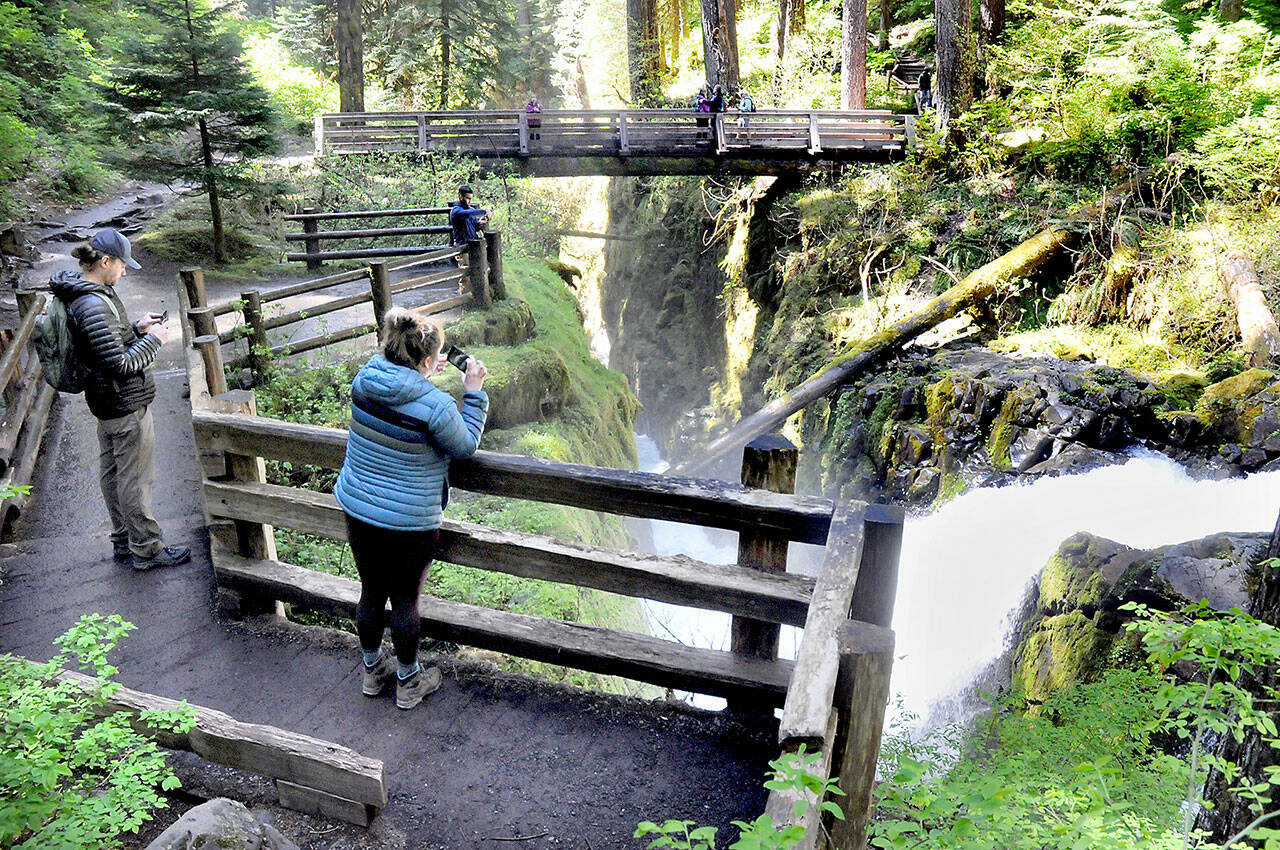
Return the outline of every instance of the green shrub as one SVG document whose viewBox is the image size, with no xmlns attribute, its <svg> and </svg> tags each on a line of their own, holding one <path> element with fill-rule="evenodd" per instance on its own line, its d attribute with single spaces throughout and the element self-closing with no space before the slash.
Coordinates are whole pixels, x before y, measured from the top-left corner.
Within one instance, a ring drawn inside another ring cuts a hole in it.
<svg viewBox="0 0 1280 850">
<path fill-rule="evenodd" d="M 37 663 L 10 655 L 0 656 L 0 815 L 0 846 L 30 848 L 110 848 L 119 846 L 121 833 L 134 832 L 152 817 L 152 810 L 166 806 L 157 789 L 172 790 L 180 785 L 157 746 L 133 730 L 126 712 L 97 716 L 119 686 L 109 680 L 117 671 L 106 659 L 120 638 L 134 627 L 116 616 L 84 615 L 74 627 L 56 640 L 59 651 L 48 663 Z M 142 712 L 141 720 L 152 727 L 185 732 L 195 724 L 194 714 L 184 710 Z M 72 663 L 88 668 L 97 679 L 88 690 L 58 675 Z"/>
</svg>

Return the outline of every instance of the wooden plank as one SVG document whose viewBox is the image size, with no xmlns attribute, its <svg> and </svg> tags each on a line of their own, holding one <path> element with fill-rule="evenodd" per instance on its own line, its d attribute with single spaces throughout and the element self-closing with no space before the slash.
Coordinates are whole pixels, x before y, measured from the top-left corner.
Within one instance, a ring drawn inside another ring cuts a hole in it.
<svg viewBox="0 0 1280 850">
<path fill-rule="evenodd" d="M 833 502 L 819 497 L 767 493 L 715 480 L 687 478 L 603 468 L 481 451 L 470 458 L 451 462 L 450 475 L 453 485 L 463 489 L 646 518 L 664 519 L 733 530 L 753 530 L 776 534 L 789 540 L 820 544 L 826 542 Z M 347 431 L 292 423 L 265 417 L 236 417 L 195 410 L 193 420 L 197 442 L 214 447 L 276 459 L 340 468 L 345 452 Z M 870 505 L 867 512 L 879 521 L 901 523 L 902 509 L 884 505 Z"/>
<path fill-rule="evenodd" d="M 456 296 L 411 309 L 411 311 L 421 318 L 451 310 L 460 307 L 465 307 L 473 303 L 474 299 L 471 293 L 466 292 Z M 454 279 L 460 282 L 462 278 L 462 274 L 454 274 Z"/>
<path fill-rule="evenodd" d="M 407 235 L 450 233 L 451 229 L 449 225 L 419 225 L 411 226 L 351 230 L 319 231 L 313 234 L 301 233 L 291 233 L 285 234 L 285 241 L 304 241 L 308 239 L 328 240 L 341 239 L 355 239 Z"/>
<path fill-rule="evenodd" d="M 309 814 L 322 816 L 367 827 L 372 817 L 370 808 L 367 804 L 326 793 L 316 789 L 302 786 L 281 779 L 276 781 L 279 802 L 283 807 Z"/>
<path fill-rule="evenodd" d="M 903 530 L 902 517 L 869 516 L 866 525 L 866 535 L 850 612 L 851 618 L 885 627 L 891 627 L 896 596 Z"/>
<path fill-rule="evenodd" d="M 264 320 L 264 328 L 270 330 L 318 316 L 324 315 L 335 312 L 372 301 L 372 295 L 370 291 L 366 291 L 342 298 L 329 301 L 313 306 L 278 315 Z"/>
<path fill-rule="evenodd" d="M 499 611 L 423 595 L 419 605 L 424 636 L 603 674 L 622 676 L 662 686 L 727 697 L 750 697 L 780 705 L 791 677 L 792 662 L 741 658 L 724 651 L 695 648 L 649 636 L 582 624 Z M 277 561 L 250 560 L 224 551 L 215 557 L 216 581 L 233 589 L 249 589 L 344 618 L 353 618 L 359 595 L 359 582 L 312 571 Z"/>
<path fill-rule="evenodd" d="M 833 821 L 831 828 L 834 847 L 864 847 L 885 712 L 890 696 L 894 643 L 893 633 L 885 628 L 863 623 L 850 622 L 845 625 L 840 641 L 841 662 L 836 701 L 843 716 L 833 747 L 833 752 L 840 788 L 846 796 L 835 799 L 847 815 L 845 821 Z"/>
<path fill-rule="evenodd" d="M 418 288 L 460 280 L 464 274 L 459 268 L 450 268 L 446 270 L 408 278 L 400 281 L 390 287 L 391 294 L 396 294 Z"/>
<path fill-rule="evenodd" d="M 240 722 L 219 711 L 121 687 L 108 699 L 104 713 L 123 711 L 135 717 L 142 711 L 187 708 L 196 715 L 196 725 L 189 733 L 181 734 L 139 726 L 141 730 L 165 747 L 192 751 L 209 761 L 309 787 L 362 803 L 382 807 L 387 802 L 383 762 L 362 755 L 341 745 L 270 726 Z M 59 676 L 88 689 L 97 686 L 94 678 L 72 671 L 65 671 Z"/>
<path fill-rule="evenodd" d="M 48 301 L 48 296 L 39 292 L 33 298 L 19 325 L 8 342 L 3 354 L 0 358 L 0 388 L 8 388 L 21 363 L 22 356 L 33 334 L 36 322 L 43 311 Z"/>
<path fill-rule="evenodd" d="M 395 261 L 386 264 L 388 271 L 399 271 L 417 265 L 456 257 L 465 252 L 465 248 L 451 245 L 445 247 L 437 248 L 418 255 Z"/>
<path fill-rule="evenodd" d="M 290 261 L 303 261 L 311 259 L 328 260 L 353 259 L 361 259 L 392 256 L 401 256 L 421 254 L 430 251 L 433 246 L 410 246 L 408 247 L 394 247 L 325 251 L 313 253 L 287 253 L 286 258 Z"/>
<path fill-rule="evenodd" d="M 813 850 L 822 845 L 821 812 L 816 808 L 820 802 L 813 793 L 802 789 L 787 788 L 771 790 L 767 798 L 765 812 L 771 816 L 776 829 L 780 830 L 789 825 L 798 824 L 804 827 L 804 837 L 790 847 L 794 850 Z M 824 779 L 830 777 L 832 762 L 832 742 L 835 736 L 836 718 L 832 712 L 827 735 L 821 748 L 816 750 L 806 749 L 806 757 L 816 753 L 820 758 L 806 770 Z M 802 799 L 810 803 L 810 808 L 799 819 L 795 815 L 795 804 Z M 866 843 L 859 845 L 832 845 L 838 848 L 864 848 Z"/>
<path fill-rule="evenodd" d="M 781 573 L 763 573 L 733 565 L 708 564 L 685 556 L 665 557 L 643 555 L 446 519 L 442 525 L 437 558 L 441 561 L 524 577 L 588 587 L 635 597 L 715 610 L 775 623 L 804 625 L 814 581 L 801 576 Z M 341 541 L 347 540 L 342 511 L 332 495 L 268 484 L 205 482 L 204 496 L 211 516 L 240 520 L 253 519 Z"/>
<path fill-rule="evenodd" d="M 779 435 L 760 435 L 744 448 L 740 477 L 741 483 L 746 487 L 785 493 L 794 493 L 798 451 L 792 443 Z M 785 574 L 788 552 L 788 541 L 751 531 L 744 531 L 739 534 L 737 564 L 742 568 L 767 574 Z M 731 648 L 734 652 L 764 658 L 777 657 L 779 629 L 776 624 L 735 616 L 731 623 Z"/>
<path fill-rule="evenodd" d="M 270 349 L 272 357 L 299 355 L 313 350 L 364 336 L 377 331 L 377 325 L 370 322 L 338 331 L 301 340 L 293 341 L 275 346 Z"/>
<path fill-rule="evenodd" d="M 813 752 L 822 745 L 832 712 L 839 665 L 838 641 L 844 622 L 848 619 L 863 548 L 866 504 L 856 503 L 837 503 L 832 521 L 823 567 L 816 584 L 796 659 L 795 685 L 788 692 L 779 731 L 779 741 L 784 749 L 794 749 L 803 742 Z"/>
</svg>

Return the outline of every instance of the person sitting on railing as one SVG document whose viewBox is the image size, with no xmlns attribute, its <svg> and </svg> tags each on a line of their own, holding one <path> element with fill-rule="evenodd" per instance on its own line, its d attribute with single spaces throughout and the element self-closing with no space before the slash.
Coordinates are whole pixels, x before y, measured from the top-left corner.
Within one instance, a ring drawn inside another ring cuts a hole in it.
<svg viewBox="0 0 1280 850">
<path fill-rule="evenodd" d="M 473 192 L 471 186 L 463 184 L 458 190 L 458 199 L 451 209 L 449 219 L 452 230 L 452 242 L 453 246 L 466 245 L 471 241 L 479 238 L 478 227 L 489 222 L 489 214 L 486 210 L 472 206 Z"/>
<path fill-rule="evenodd" d="M 531 94 L 528 102 L 525 107 L 526 119 L 527 126 L 530 130 L 530 139 L 535 140 L 540 139 L 540 130 L 541 122 L 540 115 L 543 109 L 538 102 L 536 94 Z"/>
<path fill-rule="evenodd" d="M 378 697 L 395 679 L 397 708 L 410 710 L 441 685 L 441 674 L 436 666 L 423 670 L 418 661 L 420 630 L 419 595 L 438 543 L 442 512 L 448 501 L 448 470 L 451 458 L 467 458 L 477 450 L 487 417 L 488 398 L 482 387 L 488 370 L 477 357 L 466 358 L 461 412 L 454 398 L 427 380 L 445 367 L 443 331 L 402 308 L 392 308 L 384 315 L 382 354 L 375 354 L 354 377 L 351 390 L 351 418 L 346 455 L 333 492 L 345 515 L 349 543 L 362 586 L 357 609 L 357 628 L 363 655 L 362 693 Z M 390 625 L 396 660 L 384 656 L 381 648 L 387 600 L 392 604 Z"/>
</svg>

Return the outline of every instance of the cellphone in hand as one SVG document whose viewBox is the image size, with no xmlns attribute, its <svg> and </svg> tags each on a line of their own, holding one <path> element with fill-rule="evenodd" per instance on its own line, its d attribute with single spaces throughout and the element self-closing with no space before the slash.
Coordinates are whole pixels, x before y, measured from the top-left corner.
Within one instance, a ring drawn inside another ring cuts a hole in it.
<svg viewBox="0 0 1280 850">
<path fill-rule="evenodd" d="M 446 353 L 446 357 L 449 363 L 461 371 L 465 372 L 467 367 L 467 362 L 470 356 L 455 345 L 451 345 Z"/>
<path fill-rule="evenodd" d="M 158 323 L 162 323 L 166 322 L 169 316 L 169 312 L 166 308 L 160 315 L 160 318 Z"/>
</svg>

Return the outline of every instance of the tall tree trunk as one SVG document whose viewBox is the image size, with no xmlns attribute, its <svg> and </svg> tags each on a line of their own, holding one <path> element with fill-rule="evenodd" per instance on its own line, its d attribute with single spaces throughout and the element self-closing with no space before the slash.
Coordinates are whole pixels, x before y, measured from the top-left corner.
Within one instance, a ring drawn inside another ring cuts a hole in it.
<svg viewBox="0 0 1280 850">
<path fill-rule="evenodd" d="M 361 0 L 338 0 L 335 38 L 338 57 L 338 78 L 341 112 L 364 112 L 364 81 L 362 41 Z"/>
<path fill-rule="evenodd" d="M 1240 20 L 1243 10 L 1243 0 L 1219 0 L 1218 12 L 1220 19 L 1226 22 L 1235 22 Z"/>
<path fill-rule="evenodd" d="M 637 105 L 646 103 L 657 92 L 659 76 L 658 62 L 659 41 L 657 31 L 657 0 L 626 0 L 628 63 L 630 77 L 632 102 Z"/>
<path fill-rule="evenodd" d="M 879 33 L 878 49 L 883 52 L 889 50 L 889 32 L 892 27 L 892 11 L 891 0 L 880 0 Z"/>
<path fill-rule="evenodd" d="M 591 104 L 581 54 L 576 59 L 576 90 L 581 109 L 587 110 L 591 109 Z"/>
<path fill-rule="evenodd" d="M 984 43 L 993 43 L 999 40 L 1005 28 L 1006 10 L 1006 0 L 980 0 L 979 11 L 980 35 Z"/>
<path fill-rule="evenodd" d="M 517 101 L 536 89 L 534 77 L 535 71 L 532 59 L 536 54 L 538 47 L 534 42 L 531 4 L 531 0 L 517 0 L 517 24 L 520 38 L 520 42 L 523 46 L 524 58 L 525 63 L 521 81 L 521 91 L 515 95 Z"/>
<path fill-rule="evenodd" d="M 439 109 L 443 110 L 448 108 L 449 100 L 451 65 L 451 39 L 449 31 L 450 23 L 450 11 L 449 0 L 443 0 L 441 8 L 440 57 L 440 70 Z"/>
<path fill-rule="evenodd" d="M 805 0 L 779 0 L 779 13 L 777 33 L 777 54 L 780 59 L 784 56 L 789 42 L 793 34 L 804 31 L 806 20 Z"/>
<path fill-rule="evenodd" d="M 952 118 L 965 112 L 972 105 L 974 56 L 972 37 L 971 9 L 969 0 L 935 0 L 935 14 L 936 72 L 934 85 L 939 125 L 945 129 Z"/>
<path fill-rule="evenodd" d="M 222 263 L 226 258 L 225 235 L 218 189 L 216 180 L 212 146 L 206 119 L 202 116 L 198 120 L 202 155 L 204 166 L 202 182 L 209 197 L 211 215 L 213 251 L 215 263 Z"/>
<path fill-rule="evenodd" d="M 701 0 L 701 9 L 703 28 L 704 53 L 707 81 L 713 85 L 722 85 L 728 94 L 739 85 L 739 65 L 736 38 L 736 0 Z"/>
<path fill-rule="evenodd" d="M 866 105 L 866 68 L 868 31 L 867 0 L 843 0 L 841 92 L 841 104 L 843 109 L 864 109 Z"/>
</svg>

